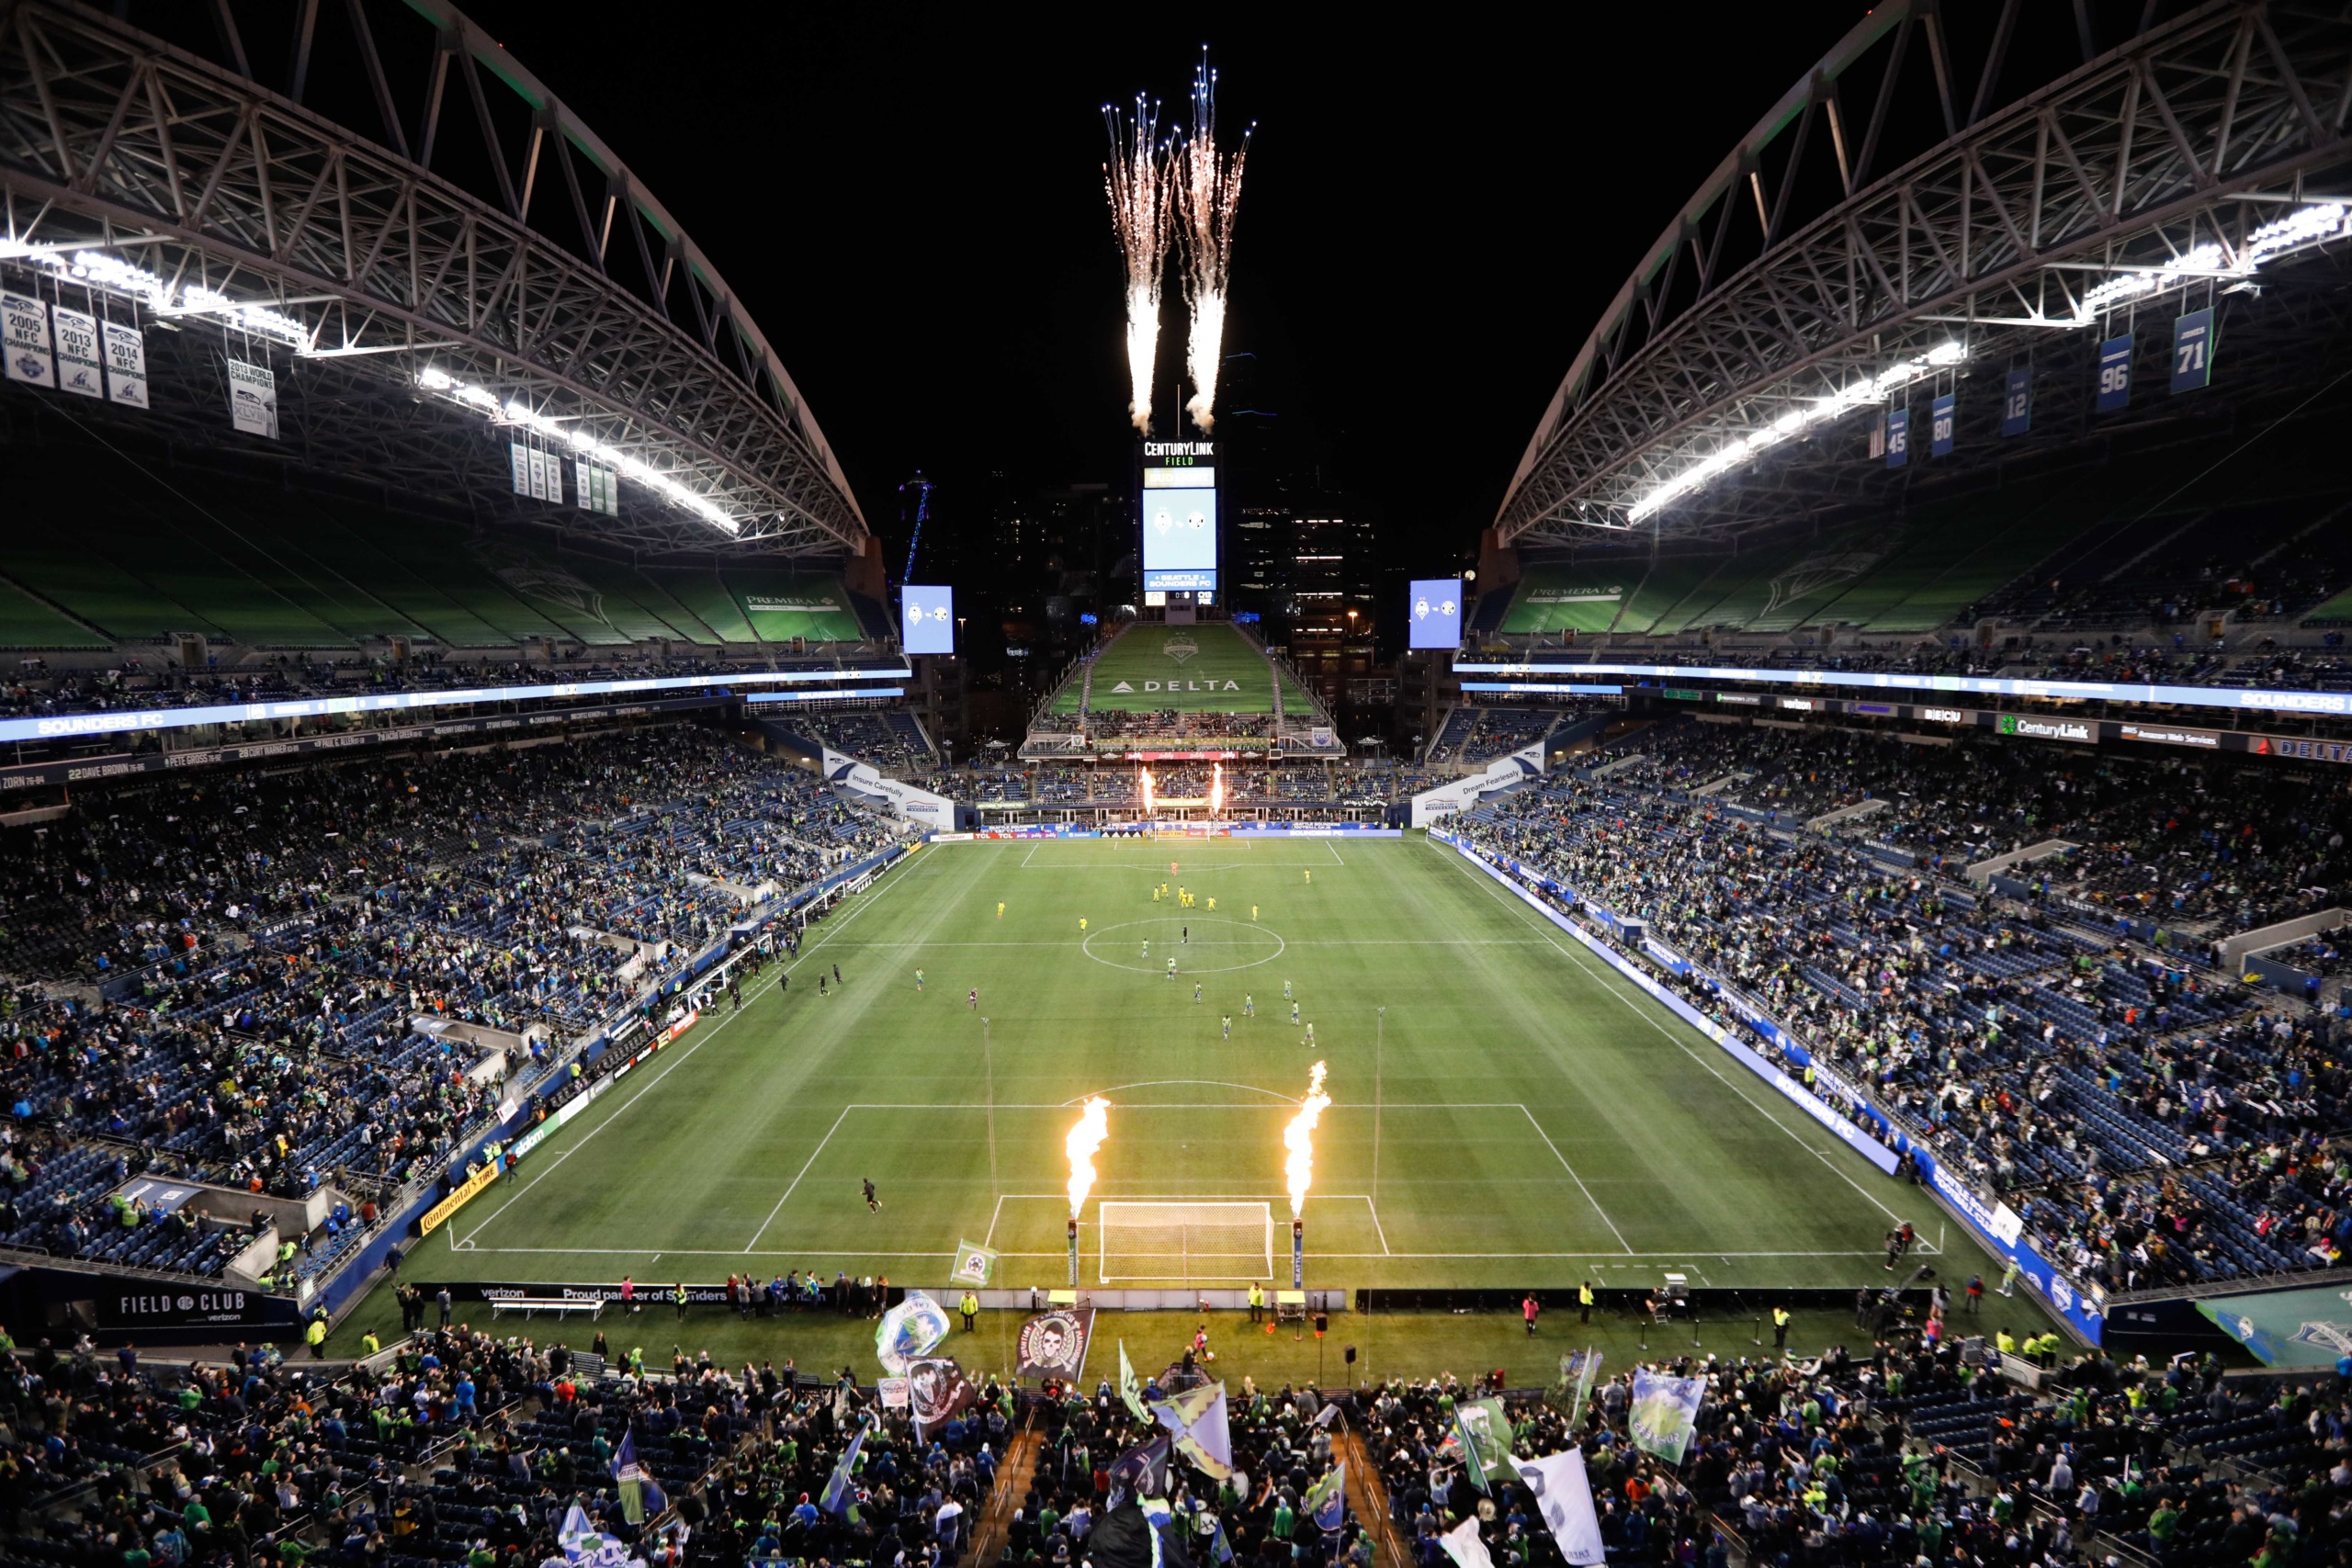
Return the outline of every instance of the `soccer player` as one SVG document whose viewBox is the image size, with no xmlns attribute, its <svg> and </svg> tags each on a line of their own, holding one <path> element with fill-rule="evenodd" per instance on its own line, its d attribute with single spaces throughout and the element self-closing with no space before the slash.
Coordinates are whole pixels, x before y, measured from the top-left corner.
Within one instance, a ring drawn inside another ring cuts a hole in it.
<svg viewBox="0 0 2352 1568">
<path fill-rule="evenodd" d="M 829 995 L 827 988 L 827 981 L 825 976 L 820 972 L 819 978 L 820 993 L 821 997 Z"/>
<path fill-rule="evenodd" d="M 1087 918 L 1081 917 L 1079 923 L 1082 934 L 1088 930 L 1088 922 Z"/>
<path fill-rule="evenodd" d="M 1232 1019 L 1230 1015 L 1224 1015 L 1221 1019 L 1223 1038 L 1229 1041 L 1232 1030 Z"/>
<path fill-rule="evenodd" d="M 1193 998 L 1196 1004 L 1203 1000 L 1203 989 L 1202 983 L 1196 980 Z"/>
<path fill-rule="evenodd" d="M 1168 960 L 1166 974 L 1168 979 L 1172 982 L 1176 979 L 1178 968 L 1176 958 L 1171 957 Z"/>
<path fill-rule="evenodd" d="M 1312 878 L 1312 873 L 1311 869 L 1306 869 L 1304 874 L 1306 883 L 1311 886 Z"/>
<path fill-rule="evenodd" d="M 1252 995 L 1245 994 L 1244 1017 L 1254 1017 L 1254 999 Z"/>
<path fill-rule="evenodd" d="M 1141 944 L 1141 956 L 1147 960 L 1148 957 L 1148 940 L 1144 940 Z"/>
<path fill-rule="evenodd" d="M 978 995 L 976 987 L 967 993 L 967 1006 L 972 1010 L 977 1011 Z"/>
<path fill-rule="evenodd" d="M 1286 979 L 1283 987 L 1283 997 L 1287 999 L 1293 997 L 1292 982 Z"/>
<path fill-rule="evenodd" d="M 996 908 L 996 918 L 1001 920 L 1004 913 L 1006 907 L 1003 901 L 998 901 Z"/>
<path fill-rule="evenodd" d="M 876 1188 L 870 1179 L 862 1179 L 864 1195 L 870 1212 L 878 1212 L 880 1207 Z"/>
<path fill-rule="evenodd" d="M 831 977 L 836 987 L 840 987 L 842 983 L 837 962 L 831 965 Z"/>
<path fill-rule="evenodd" d="M 1156 885 L 1152 890 L 1151 897 L 1153 902 L 1157 903 L 1161 900 L 1161 888 Z"/>
<path fill-rule="evenodd" d="M 1296 1002 L 1294 998 L 1290 1010 L 1290 1021 L 1295 1024 L 1300 1023 L 1300 1011 Z"/>
<path fill-rule="evenodd" d="M 1185 925 L 1181 928 L 1181 942 L 1189 944 L 1189 926 Z"/>
<path fill-rule="evenodd" d="M 1214 896 L 1210 896 L 1206 902 L 1206 907 L 1209 911 L 1213 912 L 1216 907 L 1216 899 Z"/>
<path fill-rule="evenodd" d="M 1251 907 L 1250 918 L 1253 922 L 1257 921 L 1259 918 L 1259 907 L 1255 903 Z"/>
<path fill-rule="evenodd" d="M 1302 1043 L 1303 1047 L 1312 1049 L 1316 1043 L 1314 1025 L 1310 1022 L 1305 1025 L 1305 1033 Z"/>
<path fill-rule="evenodd" d="M 924 990 L 924 971 L 919 967 L 915 970 L 915 982 L 919 994 Z"/>
</svg>

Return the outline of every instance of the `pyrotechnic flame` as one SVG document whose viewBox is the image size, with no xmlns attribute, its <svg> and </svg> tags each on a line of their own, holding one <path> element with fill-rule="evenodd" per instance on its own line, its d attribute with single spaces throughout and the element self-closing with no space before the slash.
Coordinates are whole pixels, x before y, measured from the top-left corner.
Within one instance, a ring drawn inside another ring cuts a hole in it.
<svg viewBox="0 0 2352 1568">
<path fill-rule="evenodd" d="M 1147 818 L 1151 816 L 1155 807 L 1156 783 L 1150 770 L 1147 767 L 1140 770 L 1140 784 L 1142 813 Z"/>
<path fill-rule="evenodd" d="M 1302 1218 L 1304 1199 L 1311 1183 L 1313 1158 L 1312 1135 L 1322 1111 L 1332 1102 L 1322 1088 L 1326 1074 L 1325 1063 L 1317 1061 L 1311 1069 L 1309 1091 L 1298 1114 L 1290 1122 L 1283 1134 L 1288 1154 L 1286 1164 L 1287 1186 L 1294 1220 Z"/>
<path fill-rule="evenodd" d="M 1213 774 L 1209 797 L 1210 810 L 1213 817 L 1221 813 L 1225 795 L 1221 763 L 1213 763 Z"/>
<path fill-rule="evenodd" d="M 1215 107 L 1216 73 L 1207 66 L 1205 50 L 1193 81 L 1190 133 L 1175 156 L 1172 175 L 1178 231 L 1184 256 L 1183 288 L 1192 317 L 1187 344 L 1189 375 L 1195 390 L 1186 408 L 1194 423 L 1205 434 L 1212 430 L 1235 220 L 1252 128 L 1245 130 L 1229 162 L 1221 156 L 1216 142 Z"/>
<path fill-rule="evenodd" d="M 1116 107 L 1105 104 L 1103 113 L 1112 145 L 1112 157 L 1105 166 L 1105 188 L 1126 271 L 1126 349 L 1131 373 L 1131 420 L 1139 433 L 1149 433 L 1152 381 L 1157 345 L 1163 264 L 1170 246 L 1174 220 L 1170 195 L 1173 172 L 1171 147 L 1158 142 L 1157 105 L 1137 95 L 1132 126 Z"/>
<path fill-rule="evenodd" d="M 1068 1188 L 1072 1219 L 1079 1218 L 1085 1199 L 1096 1178 L 1092 1156 L 1107 1136 L 1107 1113 L 1111 1104 L 1098 1095 L 1084 1101 L 1081 1118 L 1066 1135 L 1066 1150 L 1071 1168 Z"/>
</svg>

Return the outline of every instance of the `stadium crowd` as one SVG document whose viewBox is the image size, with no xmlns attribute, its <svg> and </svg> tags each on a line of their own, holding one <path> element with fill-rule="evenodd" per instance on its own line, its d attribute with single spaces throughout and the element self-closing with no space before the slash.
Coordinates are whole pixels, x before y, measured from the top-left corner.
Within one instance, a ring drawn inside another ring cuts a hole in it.
<svg viewBox="0 0 2352 1568">
<path fill-rule="evenodd" d="M 2095 871 L 2075 900 L 2051 897 L 2009 900 L 1947 880 L 1966 855 L 1912 857 L 1794 829 L 1816 806 L 1900 781 L 1915 819 L 1990 815 L 2004 839 L 2041 837 L 2038 809 L 2071 810 L 2114 827 L 2131 820 L 2228 876 L 2232 844 L 2308 837 L 2335 802 L 2222 784 L 2195 770 L 2149 770 L 2136 791 L 2120 771 L 2057 770 L 2041 795 L 1991 785 L 2007 774 L 1998 753 L 1881 749 L 1849 737 L 1692 725 L 1644 737 L 1642 770 L 1556 778 L 1471 811 L 1458 824 L 1476 846 L 1520 861 L 1615 916 L 1638 919 L 1699 971 L 1669 978 L 1726 1025 L 1813 1077 L 1729 1004 L 1733 992 L 1805 1045 L 1834 1099 L 1847 1085 L 2017 1211 L 2049 1255 L 2097 1292 L 2325 1266 L 2352 1246 L 2352 1173 L 2343 1135 L 2352 1122 L 2352 1077 L 2340 1063 L 2346 1019 L 2259 993 L 2114 929 Z M 2214 801 L 2185 829 L 2159 792 L 2185 774 Z"/>
<path fill-rule="evenodd" d="M 798 889 L 890 842 L 888 825 L 840 801 L 808 775 L 695 727 L 677 726 L 504 752 L 359 762 L 277 774 L 198 776 L 95 795 L 65 818 L 0 842 L 0 960 L 16 982 L 0 1014 L 0 1103 L 12 1110 L 0 1234 L 16 1246 L 216 1271 L 225 1243 L 101 1201 L 124 1173 L 116 1149 L 143 1145 L 142 1167 L 294 1197 L 328 1186 L 372 1198 L 433 1175 L 514 1096 L 529 1091 L 564 1043 L 628 1008 L 640 989 L 728 934 L 753 900 Z M 473 1043 L 461 1023 L 511 1037 L 498 1049 Z M 307 1241 L 348 1246 L 358 1228 Z M 74 1139 L 109 1140 L 104 1158 Z"/>
</svg>

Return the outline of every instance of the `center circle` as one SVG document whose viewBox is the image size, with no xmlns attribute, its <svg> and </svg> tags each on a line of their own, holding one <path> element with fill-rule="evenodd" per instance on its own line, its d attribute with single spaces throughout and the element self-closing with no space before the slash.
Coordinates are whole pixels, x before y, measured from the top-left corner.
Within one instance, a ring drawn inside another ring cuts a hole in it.
<svg viewBox="0 0 2352 1568">
<path fill-rule="evenodd" d="M 1176 917 L 1127 921 L 1090 932 L 1080 944 L 1084 954 L 1099 964 L 1139 973 L 1164 975 L 1169 958 L 1176 958 L 1180 976 L 1218 973 L 1261 965 L 1280 957 L 1286 949 L 1285 940 L 1260 923 L 1213 917 Z M 1187 926 L 1193 931 L 1190 942 L 1182 940 Z"/>
</svg>

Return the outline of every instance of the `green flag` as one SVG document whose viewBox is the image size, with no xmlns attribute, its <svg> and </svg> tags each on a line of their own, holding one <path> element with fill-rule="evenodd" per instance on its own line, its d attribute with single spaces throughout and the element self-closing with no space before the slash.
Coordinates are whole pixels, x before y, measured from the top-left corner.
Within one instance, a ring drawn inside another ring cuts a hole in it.
<svg viewBox="0 0 2352 1568">
<path fill-rule="evenodd" d="M 1508 1416 L 1498 1400 L 1488 1398 L 1458 1404 L 1455 1414 L 1456 1431 L 1462 1451 L 1465 1477 L 1482 1492 L 1487 1490 L 1488 1480 L 1515 1478 L 1510 1461 L 1511 1432 Z"/>
<path fill-rule="evenodd" d="M 1148 1421 L 1152 1419 L 1142 1400 L 1141 1388 L 1121 1339 L 1119 1343 L 1119 1390 L 1122 1400 L 1138 1420 Z"/>
<path fill-rule="evenodd" d="M 1001 1254 L 983 1246 L 960 1239 L 956 1260 L 951 1271 L 951 1283 L 971 1287 L 983 1287 L 988 1284 L 994 1264 Z"/>
</svg>

